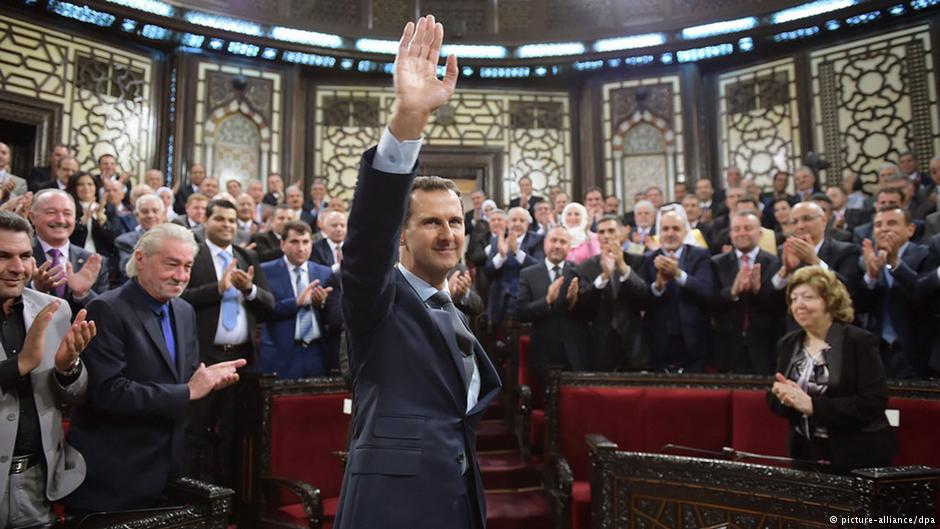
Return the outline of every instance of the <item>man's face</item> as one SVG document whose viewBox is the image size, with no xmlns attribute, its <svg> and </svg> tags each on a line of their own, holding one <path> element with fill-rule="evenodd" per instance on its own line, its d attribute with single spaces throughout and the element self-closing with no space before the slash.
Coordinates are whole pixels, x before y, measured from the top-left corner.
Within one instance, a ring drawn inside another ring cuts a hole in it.
<svg viewBox="0 0 940 529">
<path fill-rule="evenodd" d="M 619 209 L 619 200 L 614 196 L 610 196 L 605 199 L 605 213 L 610 214 L 614 214 L 618 213 Z"/>
<path fill-rule="evenodd" d="M 727 182 L 729 187 L 739 187 L 741 183 L 742 177 L 741 171 L 736 167 L 731 166 L 726 172 Z"/>
<path fill-rule="evenodd" d="M 543 200 L 538 203 L 535 207 L 535 217 L 537 222 L 541 224 L 547 224 L 551 219 L 551 211 L 548 203 Z"/>
<path fill-rule="evenodd" d="M 75 213 L 74 206 L 71 200 L 58 194 L 51 194 L 44 197 L 41 202 L 30 214 L 30 219 L 33 223 L 39 238 L 54 246 L 60 246 L 66 243 L 74 230 L 75 222 Z"/>
<path fill-rule="evenodd" d="M 291 210 L 281 209 L 276 209 L 271 219 L 271 226 L 273 231 L 280 235 L 283 231 L 284 224 L 294 219 L 295 215 Z"/>
<path fill-rule="evenodd" d="M 690 222 L 697 221 L 701 218 L 702 211 L 699 200 L 694 196 L 686 196 L 682 201 L 682 205 L 686 212 Z"/>
<path fill-rule="evenodd" d="M 814 180 L 812 173 L 806 169 L 799 169 L 794 176 L 794 180 L 797 190 L 802 191 L 811 191 Z"/>
<path fill-rule="evenodd" d="M 303 204 L 303 197 L 302 193 L 298 187 L 290 186 L 286 192 L 286 202 L 290 207 L 294 209 L 298 209 L 302 208 Z"/>
<path fill-rule="evenodd" d="M 428 191 L 416 190 L 411 195 L 411 212 L 401 236 L 402 260 L 414 274 L 435 285 L 446 277 L 447 272 L 458 263 L 464 240 L 463 214 L 460 200 L 452 191 L 438 190 Z"/>
<path fill-rule="evenodd" d="M 700 179 L 696 181 L 695 188 L 696 195 L 700 200 L 702 202 L 706 202 L 710 201 L 714 193 L 714 189 L 713 188 L 710 180 L 704 179 Z"/>
<path fill-rule="evenodd" d="M 67 184 L 71 177 L 79 171 L 79 167 L 77 161 L 70 157 L 69 159 L 62 161 L 56 172 L 57 179 L 64 184 Z"/>
<path fill-rule="evenodd" d="M 929 165 L 929 169 L 930 175 L 934 183 L 938 186 L 940 186 L 940 160 L 932 160 Z"/>
<path fill-rule="evenodd" d="M 185 241 L 172 238 L 165 238 L 160 249 L 152 255 L 147 256 L 139 249 L 135 251 L 134 256 L 138 273 L 138 280 L 141 285 L 152 297 L 161 302 L 180 296 L 188 284 L 194 259 L 194 250 L 193 245 Z"/>
<path fill-rule="evenodd" d="M 760 193 L 760 189 L 756 182 L 752 180 L 747 180 L 745 186 L 746 195 L 759 201 Z"/>
<path fill-rule="evenodd" d="M 485 200 L 485 194 L 480 191 L 474 191 L 471 195 L 472 208 L 477 209 L 482 208 L 482 204 Z"/>
<path fill-rule="evenodd" d="M 793 206 L 790 212 L 790 222 L 792 223 L 794 235 L 798 236 L 802 238 L 808 236 L 811 242 L 815 244 L 819 243 L 823 238 L 825 227 L 825 221 L 823 213 L 815 204 L 803 202 Z"/>
<path fill-rule="evenodd" d="M 146 200 L 138 205 L 135 212 L 138 222 L 142 229 L 146 231 L 163 222 L 164 214 L 164 209 L 162 200 Z"/>
<path fill-rule="evenodd" d="M 729 188 L 726 192 L 726 206 L 729 211 L 734 211 L 737 201 L 744 197 L 744 190 L 741 188 Z"/>
<path fill-rule="evenodd" d="M 520 194 L 527 197 L 532 195 L 532 184 L 530 180 L 526 179 L 523 179 L 519 181 Z"/>
<path fill-rule="evenodd" d="M 877 247 L 885 250 L 890 254 L 895 254 L 902 245 L 910 240 L 914 233 L 915 227 L 914 223 L 908 224 L 905 222 L 904 215 L 902 211 L 898 209 L 892 209 L 887 211 L 880 211 L 876 213 L 873 222 L 873 233 Z"/>
<path fill-rule="evenodd" d="M 674 191 L 675 199 L 681 202 L 686 196 L 688 191 L 687 188 L 687 184 L 684 182 L 678 182 L 674 184 Z"/>
<path fill-rule="evenodd" d="M 100 159 L 98 164 L 100 173 L 102 177 L 109 177 L 115 174 L 117 169 L 116 161 L 114 157 L 109 156 L 105 156 Z"/>
<path fill-rule="evenodd" d="M 295 266 L 298 266 L 309 260 L 312 250 L 312 239 L 310 233 L 301 233 L 293 230 L 289 230 L 282 239 L 280 245 L 282 251 L 287 258 L 289 262 Z"/>
<path fill-rule="evenodd" d="M 590 212 L 594 211 L 598 209 L 602 209 L 603 205 L 603 197 L 600 191 L 591 191 L 585 195 L 585 206 L 588 210 Z"/>
<path fill-rule="evenodd" d="M 503 233 L 506 229 L 506 219 L 504 214 L 500 213 L 493 213 L 488 216 L 489 225 L 491 234 L 496 235 Z"/>
<path fill-rule="evenodd" d="M 0 230 L 0 302 L 19 297 L 30 279 L 35 269 L 35 261 L 33 258 L 32 243 L 26 232 L 17 232 L 6 230 Z"/>
<path fill-rule="evenodd" d="M 163 176 L 161 172 L 157 170 L 148 170 L 145 175 L 145 183 L 153 189 L 155 190 L 163 185 Z"/>
<path fill-rule="evenodd" d="M 4 143 L 0 143 L 0 170 L 9 170 L 9 166 L 11 155 L 9 147 Z"/>
<path fill-rule="evenodd" d="M 347 231 L 347 223 L 346 218 L 344 215 L 337 213 L 331 213 L 324 223 L 324 230 L 327 238 L 334 243 L 338 244 L 344 241 Z"/>
<path fill-rule="evenodd" d="M 187 203 L 185 210 L 188 217 L 192 220 L 200 224 L 205 223 L 206 210 L 208 202 L 204 200 L 192 200 Z"/>
<path fill-rule="evenodd" d="M 654 221 L 654 210 L 647 206 L 636 207 L 634 211 L 634 220 L 637 226 L 638 227 L 647 228 L 651 227 Z"/>
<path fill-rule="evenodd" d="M 67 148 L 63 146 L 56 146 L 53 150 L 49 158 L 50 167 L 55 168 L 59 161 L 70 154 Z"/>
<path fill-rule="evenodd" d="M 511 235 L 515 237 L 518 237 L 525 234 L 528 229 L 530 223 L 527 215 L 520 211 L 516 210 L 510 212 L 508 216 L 509 228 Z"/>
<path fill-rule="evenodd" d="M 560 192 L 555 196 L 554 201 L 554 212 L 559 213 L 564 209 L 568 202 L 568 196 L 564 192 Z"/>
<path fill-rule="evenodd" d="M 262 182 L 255 180 L 249 184 L 248 189 L 248 193 L 254 200 L 256 204 L 261 202 L 264 196 L 264 191 Z"/>
<path fill-rule="evenodd" d="M 198 187 L 202 183 L 206 176 L 206 172 L 204 167 L 200 165 L 196 164 L 191 167 L 190 172 L 190 179 L 192 184 Z"/>
<path fill-rule="evenodd" d="M 269 192 L 283 192 L 283 181 L 279 175 L 272 175 L 268 177 L 268 188 Z"/>
<path fill-rule="evenodd" d="M 604 246 L 611 244 L 619 244 L 620 236 L 620 226 L 616 221 L 610 220 L 599 222 L 597 228 L 597 234 L 599 242 Z"/>
<path fill-rule="evenodd" d="M 784 172 L 779 172 L 775 174 L 773 181 L 773 187 L 776 192 L 781 193 L 785 191 L 788 185 L 789 177 L 788 173 Z"/>
<path fill-rule="evenodd" d="M 104 182 L 106 202 L 115 205 L 121 204 L 126 194 L 126 189 L 124 185 L 117 181 L 111 180 L 105 180 Z"/>
<path fill-rule="evenodd" d="M 847 201 L 847 197 L 840 187 L 832 186 L 826 190 L 826 194 L 830 199 L 833 203 L 833 208 L 838 210 L 844 207 Z"/>
<path fill-rule="evenodd" d="M 654 207 L 658 209 L 662 206 L 664 200 L 662 192 L 657 188 L 649 188 L 646 193 L 646 198 L 652 203 Z"/>
<path fill-rule="evenodd" d="M 813 200 L 813 202 L 817 204 L 822 210 L 824 215 L 823 218 L 825 223 L 828 223 L 832 213 L 832 206 L 825 201 L 819 200 Z"/>
<path fill-rule="evenodd" d="M 234 238 L 237 227 L 237 214 L 236 210 L 217 206 L 213 208 L 211 215 L 206 221 L 206 235 L 208 239 L 216 245 L 224 248 L 231 244 Z"/>
<path fill-rule="evenodd" d="M 659 237 L 663 248 L 670 251 L 674 251 L 681 247 L 687 234 L 683 220 L 674 212 L 667 212 L 660 217 L 660 230 Z"/>
<path fill-rule="evenodd" d="M 547 235 L 544 242 L 544 251 L 546 256 L 550 262 L 557 264 L 563 261 L 567 255 L 570 248 L 570 236 L 566 230 L 562 228 L 553 228 Z"/>
<path fill-rule="evenodd" d="M 895 173 L 891 166 L 884 166 L 879 169 L 879 186 L 884 185 L 888 178 L 892 177 Z"/>
<path fill-rule="evenodd" d="M 231 179 L 226 182 L 226 190 L 231 196 L 236 197 L 241 193 L 241 184 L 238 180 Z"/>
<path fill-rule="evenodd" d="M 876 204 L 875 211 L 879 210 L 885 207 L 901 207 L 902 205 L 899 194 L 894 193 L 878 193 L 876 200 Z"/>
<path fill-rule="evenodd" d="M 326 195 L 326 186 L 321 182 L 316 182 L 311 185 L 311 196 L 313 200 L 317 206 L 321 205 Z"/>
<path fill-rule="evenodd" d="M 210 198 L 214 197 L 218 193 L 219 185 L 217 180 L 213 178 L 205 178 L 202 182 L 199 187 L 200 193 Z"/>
<path fill-rule="evenodd" d="M 747 253 L 754 249 L 759 243 L 761 235 L 760 223 L 756 216 L 749 215 L 747 216 L 737 216 L 733 217 L 731 227 L 731 238 L 733 246 L 743 253 Z"/>
<path fill-rule="evenodd" d="M 255 212 L 255 202 L 251 195 L 245 193 L 238 195 L 236 206 L 238 207 L 238 219 L 244 221 L 252 220 Z"/>
<path fill-rule="evenodd" d="M 901 156 L 899 160 L 899 168 L 905 175 L 909 175 L 917 170 L 917 163 L 914 157 L 910 154 L 906 154 Z"/>
</svg>

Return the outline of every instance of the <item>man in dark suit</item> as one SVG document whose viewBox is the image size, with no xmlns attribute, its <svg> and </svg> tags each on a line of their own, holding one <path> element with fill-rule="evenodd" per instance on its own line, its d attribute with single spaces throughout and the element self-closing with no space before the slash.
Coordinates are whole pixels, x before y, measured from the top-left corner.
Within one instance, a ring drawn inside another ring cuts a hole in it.
<svg viewBox="0 0 940 529">
<path fill-rule="evenodd" d="M 347 220 L 346 213 L 332 211 L 324 214 L 322 225 L 322 231 L 324 238 L 313 244 L 312 261 L 330 267 L 333 273 L 339 273 L 343 257 L 342 250 L 347 231 Z"/>
<path fill-rule="evenodd" d="M 623 227 L 617 215 L 605 215 L 597 224 L 597 234 L 603 252 L 583 262 L 578 268 L 581 287 L 581 298 L 591 323 L 591 349 L 594 353 L 593 368 L 601 371 L 638 370 L 648 366 L 649 353 L 644 342 L 641 308 L 648 286 L 640 276 L 644 260 L 643 256 L 622 251 L 620 247 L 620 234 Z"/>
<path fill-rule="evenodd" d="M 115 239 L 115 246 L 118 253 L 118 263 L 115 276 L 117 285 L 123 284 L 127 280 L 126 271 L 126 265 L 131 258 L 137 243 L 141 235 L 158 224 L 165 222 L 165 206 L 162 199 L 158 196 L 153 194 L 149 194 L 138 197 L 135 207 L 135 214 L 139 225 L 135 230 L 122 234 Z"/>
<path fill-rule="evenodd" d="M 55 171 L 58 166 L 58 162 L 63 158 L 71 156 L 67 145 L 56 143 L 47 155 L 47 165 L 34 167 L 31 171 L 27 179 L 27 186 L 29 191 L 36 192 L 42 189 L 55 178 Z"/>
<path fill-rule="evenodd" d="M 483 271 L 491 281 L 487 307 L 487 314 L 490 322 L 495 325 L 500 325 L 504 320 L 515 318 L 519 276 L 522 269 L 544 259 L 544 251 L 542 247 L 542 237 L 530 231 L 531 217 L 525 209 L 516 206 L 508 214 L 508 231 L 492 238 L 487 252 L 488 258 Z"/>
<path fill-rule="evenodd" d="M 190 167 L 189 176 L 189 183 L 181 186 L 178 192 L 175 192 L 174 205 L 174 211 L 179 215 L 185 215 L 189 197 L 194 194 L 198 193 L 201 185 L 206 176 L 206 172 L 203 165 L 195 164 Z"/>
<path fill-rule="evenodd" d="M 194 230 L 205 222 L 206 210 L 209 201 L 208 197 L 199 193 L 194 193 L 189 196 L 185 203 L 185 214 L 176 218 L 172 222 L 183 227 Z"/>
<path fill-rule="evenodd" d="M 256 251 L 260 262 L 265 262 L 283 257 L 283 254 L 280 246 L 281 242 L 281 234 L 286 223 L 297 219 L 292 209 L 287 204 L 281 204 L 276 206 L 270 220 L 270 228 L 265 231 L 260 231 L 251 236 L 249 245 L 247 247 Z"/>
<path fill-rule="evenodd" d="M 483 208 L 483 204 L 486 200 L 486 194 L 480 189 L 476 189 L 471 194 L 471 209 L 465 212 L 464 221 L 466 235 L 471 235 L 473 229 L 477 224 L 479 222 L 485 219 Z"/>
<path fill-rule="evenodd" d="M 285 224 L 282 242 L 283 258 L 262 263 L 262 269 L 276 301 L 272 312 L 263 324 L 257 370 L 264 373 L 276 373 L 279 378 L 293 379 L 327 375 L 333 367 L 338 367 L 336 352 L 329 350 L 326 322 L 326 305 L 333 289 L 327 286 L 332 274 L 329 268 L 310 261 L 312 231 L 307 223 L 302 221 L 292 221 Z"/>
<path fill-rule="evenodd" d="M 646 255 L 643 278 L 650 286 L 645 316 L 645 325 L 647 342 L 653 355 L 652 361 L 654 366 L 661 369 L 687 371 L 701 371 L 710 355 L 712 346 L 708 307 L 714 294 L 714 279 L 710 255 L 707 250 L 683 243 L 688 233 L 684 210 L 663 206 L 658 231 L 662 247 Z"/>
<path fill-rule="evenodd" d="M 874 215 L 874 241 L 866 239 L 863 244 L 864 287 L 859 289 L 858 310 L 868 313 L 868 329 L 881 338 L 881 352 L 887 376 L 891 378 L 926 378 L 929 353 L 937 333 L 932 311 L 935 300 L 928 288 L 918 288 L 918 277 L 935 272 L 940 260 L 924 246 L 909 241 L 915 232 L 910 212 L 899 207 L 885 207 Z"/>
<path fill-rule="evenodd" d="M 436 79 L 435 72 L 443 31 L 430 16 L 420 20 L 412 42 L 414 24 L 408 22 L 395 63 L 396 108 L 377 147 L 364 154 L 350 222 L 343 267 L 343 310 L 346 317 L 355 406 L 348 458 L 334 529 L 441 529 L 483 529 L 486 518 L 485 498 L 474 446 L 476 425 L 501 386 L 496 370 L 447 295 L 446 275 L 458 262 L 464 239 L 463 212 L 454 183 L 435 177 L 414 178 L 414 169 L 423 129 L 434 110 L 450 98 L 458 75 L 456 57 L 448 57 L 444 80 Z"/>
<path fill-rule="evenodd" d="M 817 183 L 815 175 L 812 169 L 806 166 L 801 166 L 794 174 L 794 179 L 795 193 L 790 198 L 791 205 L 795 205 L 800 202 L 809 201 L 813 193 L 820 191 L 817 187 Z"/>
<path fill-rule="evenodd" d="M 716 336 L 715 346 L 719 368 L 725 372 L 765 374 L 772 374 L 775 364 L 775 345 L 783 330 L 781 322 L 784 306 L 782 293 L 774 288 L 771 279 L 780 267 L 778 258 L 760 249 L 761 225 L 757 213 L 750 211 L 735 213 L 731 223 L 731 244 L 735 250 L 712 258 L 715 270 L 715 287 L 717 292 L 714 315 Z"/>
<path fill-rule="evenodd" d="M 34 289 L 53 295 L 67 301 L 74 315 L 97 295 L 108 289 L 108 272 L 107 259 L 70 243 L 69 238 L 75 226 L 75 206 L 73 198 L 65 192 L 51 189 L 37 193 L 32 204 L 30 219 L 36 230 L 36 235 L 33 250 L 37 266 L 32 285 Z"/>
<path fill-rule="evenodd" d="M 303 206 L 300 220 L 308 223 L 314 232 L 319 231 L 318 221 L 321 214 L 326 211 L 328 204 L 326 198 L 327 190 L 325 181 L 319 177 L 313 180 L 310 188 L 309 199 Z"/>
<path fill-rule="evenodd" d="M 91 373 L 87 401 L 73 410 L 68 439 L 84 456 L 88 470 L 84 484 L 67 499 L 68 510 L 75 514 L 144 508 L 157 505 L 169 480 L 182 475 L 184 427 L 191 402 L 237 381 L 236 369 L 246 364 L 243 358 L 206 367 L 200 362 L 196 320 L 192 306 L 179 298 L 188 281 L 197 246 L 191 234 L 178 226 L 162 224 L 148 231 L 141 246 L 134 253 L 129 282 L 96 298 L 88 307 L 88 317 L 97 323 L 98 334 L 82 357 Z"/>
<path fill-rule="evenodd" d="M 454 301 L 455 305 L 472 323 L 477 316 L 483 313 L 485 306 L 481 297 L 474 287 L 472 275 L 466 266 L 462 264 L 458 264 L 449 272 L 447 277 L 450 296 Z"/>
<path fill-rule="evenodd" d="M 533 188 L 531 179 L 527 176 L 522 176 L 518 181 L 519 195 L 511 199 L 509 203 L 509 209 L 520 207 L 528 211 L 531 217 L 534 218 L 535 214 L 534 208 L 535 204 L 543 200 L 540 196 L 533 195 Z"/>
<path fill-rule="evenodd" d="M 262 200 L 263 203 L 271 206 L 275 206 L 284 203 L 285 198 L 283 178 L 277 173 L 271 173 L 267 179 L 267 191 Z"/>
<path fill-rule="evenodd" d="M 818 192 L 811 195 L 810 200 L 820 206 L 824 213 L 824 218 L 826 226 L 825 235 L 826 239 L 843 242 L 852 242 L 853 235 L 850 231 L 836 227 L 833 216 L 834 206 L 832 199 L 825 193 Z"/>
<path fill-rule="evenodd" d="M 260 230 L 261 224 L 253 219 L 256 209 L 256 205 L 252 196 L 247 193 L 241 193 L 236 196 L 236 204 L 238 208 L 238 226 L 235 240 L 235 244 L 243 247 L 249 244 L 252 236 Z"/>
<path fill-rule="evenodd" d="M 894 187 L 889 185 L 879 190 L 873 198 L 875 211 L 891 207 L 901 207 L 910 211 L 905 204 L 906 199 L 905 191 L 898 187 Z M 864 240 L 873 238 L 873 221 L 870 221 L 857 226 L 853 229 L 853 241 L 856 245 L 860 246 Z M 914 218 L 915 231 L 912 240 L 920 240 L 924 237 L 926 230 L 925 221 Z M 901 177 L 890 177 L 887 182 L 898 181 L 906 185 L 907 181 Z"/>
<path fill-rule="evenodd" d="M 237 359 L 252 360 L 254 353 L 256 322 L 270 312 L 274 305 L 274 300 L 254 252 L 233 245 L 237 223 L 237 206 L 226 200 L 216 200 L 209 203 L 205 228 L 206 240 L 201 244 L 193 264 L 190 283 L 181 296 L 196 309 L 200 355 L 207 365 Z M 187 431 L 187 457 L 191 457 L 189 468 L 199 476 L 211 476 L 215 483 L 231 484 L 231 462 L 235 456 L 235 395 L 233 389 L 214 394 L 193 406 L 191 421 Z"/>
<path fill-rule="evenodd" d="M 922 239 L 925 242 L 929 241 L 934 235 L 940 234 L 940 211 L 928 215 L 925 221 L 925 232 Z"/>
<path fill-rule="evenodd" d="M 517 314 L 520 321 L 532 323 L 530 367 L 533 373 L 543 377 L 543 371 L 549 366 L 561 367 L 568 370 L 583 371 L 589 369 L 590 361 L 588 354 L 588 327 L 582 315 L 577 313 L 579 282 L 574 263 L 564 260 L 570 248 L 570 236 L 565 228 L 557 227 L 550 230 L 544 240 L 545 259 L 522 270 L 520 276 Z"/>
</svg>

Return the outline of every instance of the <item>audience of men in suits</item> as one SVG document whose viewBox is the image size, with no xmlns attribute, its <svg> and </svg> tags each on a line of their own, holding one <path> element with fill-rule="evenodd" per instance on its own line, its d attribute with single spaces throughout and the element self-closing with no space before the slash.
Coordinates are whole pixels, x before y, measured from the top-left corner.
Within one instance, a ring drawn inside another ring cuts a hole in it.
<svg viewBox="0 0 940 529">
<path fill-rule="evenodd" d="M 490 281 L 490 287 L 487 305 L 487 316 L 492 325 L 500 325 L 504 320 L 514 318 L 517 305 L 519 274 L 522 269 L 541 260 L 544 256 L 542 245 L 542 237 L 528 230 L 532 220 L 528 211 L 521 207 L 514 207 L 509 211 L 505 230 L 493 235 L 488 246 L 484 250 L 487 256 L 484 272 Z"/>
<path fill-rule="evenodd" d="M 46 160 L 46 165 L 34 167 L 31 171 L 27 179 L 27 183 L 28 191 L 36 192 L 46 187 L 46 185 L 54 180 L 56 171 L 62 158 L 70 156 L 70 152 L 68 146 L 58 143 L 48 152 Z"/>
</svg>

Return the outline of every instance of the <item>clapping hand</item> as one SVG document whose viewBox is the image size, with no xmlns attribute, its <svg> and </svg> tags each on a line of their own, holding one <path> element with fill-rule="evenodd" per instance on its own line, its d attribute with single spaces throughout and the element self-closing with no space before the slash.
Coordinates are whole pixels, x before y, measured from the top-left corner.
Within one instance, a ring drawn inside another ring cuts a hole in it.
<svg viewBox="0 0 940 529">
<path fill-rule="evenodd" d="M 238 269 L 236 268 L 231 271 L 231 279 L 232 285 L 246 295 L 251 291 L 253 284 L 254 270 L 253 266 L 249 266 L 247 271 Z"/>
<path fill-rule="evenodd" d="M 53 267 L 51 265 L 51 261 L 47 260 L 37 268 L 32 280 L 34 289 L 43 292 L 51 292 L 67 282 L 67 276 L 65 268 L 60 265 Z"/>
<path fill-rule="evenodd" d="M 470 289 L 472 281 L 471 280 L 471 276 L 469 271 L 462 272 L 456 272 L 448 279 L 448 285 L 452 301 L 453 300 L 461 299 L 464 296 L 466 296 Z"/>
<path fill-rule="evenodd" d="M 550 284 L 547 292 L 545 300 L 548 305 L 553 305 L 558 298 L 564 281 L 564 277 L 558 277 Z"/>
<path fill-rule="evenodd" d="M 864 239 L 862 246 L 863 258 L 865 263 L 866 273 L 870 278 L 878 278 L 882 269 L 886 263 L 888 253 L 884 250 L 876 250 L 870 239 Z"/>
<path fill-rule="evenodd" d="M 60 372 L 65 372 L 71 369 L 75 364 L 80 354 L 87 346 L 97 333 L 94 321 L 86 321 L 87 312 L 85 309 L 81 309 L 76 316 L 69 330 L 63 338 L 57 351 L 55 357 L 55 366 Z"/>
<path fill-rule="evenodd" d="M 197 400 L 204 397 L 213 391 L 222 389 L 237 382 L 239 378 L 237 370 L 247 364 L 246 359 L 236 359 L 207 366 L 202 362 L 190 379 L 187 384 L 190 394 L 190 400 Z"/>
<path fill-rule="evenodd" d="M 67 283 L 68 287 L 73 293 L 76 298 L 83 298 L 97 281 L 101 269 L 102 259 L 100 255 L 96 254 L 92 254 L 87 260 L 81 270 L 73 273 L 71 263 L 67 263 Z"/>
<path fill-rule="evenodd" d="M 812 398 L 793 381 L 786 378 L 781 373 L 776 373 L 775 380 L 771 391 L 782 405 L 792 408 L 805 415 L 810 416 L 813 414 Z"/>
<path fill-rule="evenodd" d="M 568 307 L 569 309 L 573 308 L 577 301 L 579 293 L 579 281 L 578 277 L 574 277 L 569 284 L 566 295 L 566 299 L 568 303 Z"/>
</svg>

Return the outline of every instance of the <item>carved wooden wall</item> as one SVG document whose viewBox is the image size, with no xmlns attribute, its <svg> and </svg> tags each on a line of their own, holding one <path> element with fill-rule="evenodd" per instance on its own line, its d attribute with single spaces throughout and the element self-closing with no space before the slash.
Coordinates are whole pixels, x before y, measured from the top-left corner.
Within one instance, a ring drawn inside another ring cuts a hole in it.
<svg viewBox="0 0 940 529">
<path fill-rule="evenodd" d="M 439 109 L 426 132 L 425 145 L 432 148 L 443 147 L 469 153 L 482 150 L 498 150 L 502 159 L 502 173 L 487 193 L 501 198 L 504 202 L 517 193 L 517 179 L 529 175 L 538 194 L 546 193 L 550 186 L 557 184 L 570 193 L 571 187 L 571 147 L 569 105 L 567 94 L 555 92 L 501 91 L 464 89 L 457 92 L 449 104 Z M 371 87 L 322 86 L 317 88 L 314 176 L 326 179 L 333 196 L 351 197 L 358 173 L 359 158 L 363 151 L 376 144 L 391 111 L 395 93 L 389 88 Z"/>
<path fill-rule="evenodd" d="M 98 156 L 109 153 L 116 156 L 119 169 L 140 178 L 154 162 L 156 120 L 153 113 L 155 96 L 153 81 L 154 61 L 148 57 L 41 25 L 0 15 L 0 90 L 60 105 L 62 109 L 61 141 L 69 145 L 83 170 L 96 170 Z"/>
</svg>

